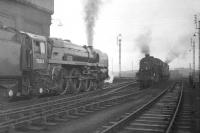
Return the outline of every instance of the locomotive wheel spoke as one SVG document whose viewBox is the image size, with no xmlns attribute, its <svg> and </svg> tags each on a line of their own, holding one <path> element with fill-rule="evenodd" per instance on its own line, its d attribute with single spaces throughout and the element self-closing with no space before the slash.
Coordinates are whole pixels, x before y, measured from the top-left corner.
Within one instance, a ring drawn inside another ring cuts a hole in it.
<svg viewBox="0 0 200 133">
<path fill-rule="evenodd" d="M 70 72 L 70 74 L 69 74 L 72 78 L 70 80 L 70 92 L 72 93 L 76 93 L 80 92 L 81 88 L 81 84 L 83 84 L 81 82 L 83 81 L 79 80 L 79 78 L 81 75 L 80 70 L 75 68 L 73 68 Z"/>
<path fill-rule="evenodd" d="M 69 90 L 69 81 L 68 80 L 64 80 L 62 79 L 61 83 L 62 81 L 61 85 L 62 89 L 60 92 L 61 95 L 66 94 Z"/>
<path fill-rule="evenodd" d="M 89 87 L 90 89 L 90 80 L 87 79 L 86 82 L 86 86 L 85 91 L 90 91 Z"/>
<path fill-rule="evenodd" d="M 97 81 L 95 81 L 93 82 L 94 86 L 93 85 L 95 91 L 96 89 L 97 91 L 98 86 Z"/>
<path fill-rule="evenodd" d="M 98 89 L 97 88 L 97 82 L 93 80 L 90 80 L 89 86 L 88 90 L 90 91 Z"/>
<path fill-rule="evenodd" d="M 82 92 L 87 90 L 87 85 L 88 87 L 87 82 L 88 84 L 87 80 L 82 80 L 80 84 L 80 91 Z"/>
<path fill-rule="evenodd" d="M 88 89 L 86 90 L 91 91 L 93 90 L 93 81 L 92 80 L 88 80 Z"/>
<path fill-rule="evenodd" d="M 69 80 L 64 78 L 69 75 L 69 72 L 65 69 L 64 68 L 61 72 L 60 76 L 59 89 L 59 94 L 63 94 L 67 93 L 67 92 L 69 89 Z"/>
<path fill-rule="evenodd" d="M 97 85 L 97 89 L 102 89 L 103 87 L 104 81 L 98 81 Z"/>
</svg>

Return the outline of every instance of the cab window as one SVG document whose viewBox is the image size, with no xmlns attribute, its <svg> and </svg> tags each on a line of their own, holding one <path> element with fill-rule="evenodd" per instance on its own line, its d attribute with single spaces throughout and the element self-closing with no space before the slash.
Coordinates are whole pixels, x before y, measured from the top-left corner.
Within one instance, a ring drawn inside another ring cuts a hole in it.
<svg viewBox="0 0 200 133">
<path fill-rule="evenodd" d="M 41 53 L 40 50 L 40 45 L 39 41 L 34 41 L 34 53 L 36 53 L 40 54 Z"/>
<path fill-rule="evenodd" d="M 45 43 L 44 42 L 40 42 L 40 46 L 41 54 L 45 54 Z"/>
<path fill-rule="evenodd" d="M 45 54 L 45 50 L 46 52 L 45 47 L 45 43 L 43 42 L 37 41 L 35 40 L 33 44 L 34 49 L 34 53 L 41 54 Z"/>
</svg>

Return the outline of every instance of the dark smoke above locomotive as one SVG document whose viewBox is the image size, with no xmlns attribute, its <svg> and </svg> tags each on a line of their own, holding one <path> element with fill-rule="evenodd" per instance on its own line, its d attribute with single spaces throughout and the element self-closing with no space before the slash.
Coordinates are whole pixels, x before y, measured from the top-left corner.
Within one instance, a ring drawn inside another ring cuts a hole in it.
<svg viewBox="0 0 200 133">
<path fill-rule="evenodd" d="M 166 63 L 157 58 L 153 58 L 155 57 L 148 55 L 150 54 L 146 54 L 145 57 L 140 60 L 139 69 L 138 73 L 137 74 L 137 80 L 139 81 L 141 88 L 145 88 L 151 86 L 153 84 L 158 82 L 162 80 L 167 80 L 169 77 L 169 65 Z"/>
<path fill-rule="evenodd" d="M 55 38 L 51 38 L 18 31 L 12 28 L 0 26 L 0 90 L 0 95 L 6 97 L 16 97 L 24 95 L 38 95 L 53 92 L 63 94 L 67 92 L 72 93 L 77 93 L 81 91 L 85 91 L 97 89 L 103 88 L 102 87 L 104 80 L 108 78 L 108 58 L 107 54 L 103 53 L 99 50 L 86 46 L 80 46 L 67 41 Z"/>
</svg>

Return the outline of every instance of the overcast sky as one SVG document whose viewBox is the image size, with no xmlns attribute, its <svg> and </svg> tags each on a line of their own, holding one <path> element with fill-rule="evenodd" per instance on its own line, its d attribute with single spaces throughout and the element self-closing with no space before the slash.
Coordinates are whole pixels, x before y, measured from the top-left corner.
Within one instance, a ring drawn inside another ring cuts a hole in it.
<svg viewBox="0 0 200 133">
<path fill-rule="evenodd" d="M 95 27 L 94 42 L 94 47 L 101 50 L 109 55 L 110 69 L 112 69 L 112 61 L 114 71 L 118 71 L 118 47 L 116 43 L 117 34 L 122 33 L 122 70 L 131 70 L 133 62 L 133 69 L 138 69 L 139 61 L 144 55 L 140 51 L 137 39 L 149 32 L 149 40 L 150 54 L 163 60 L 175 53 L 178 58 L 174 59 L 170 64 L 170 68 L 183 67 L 188 67 L 192 58 L 189 49 L 191 48 L 190 39 L 195 31 L 194 20 L 194 14 L 200 13 L 200 0 L 101 0 L 103 1 L 101 5 Z M 86 28 L 84 18 L 84 8 L 83 6 L 84 0 L 63 0 L 65 1 L 54 0 L 54 15 L 51 17 L 54 19 L 51 26 L 51 36 L 66 39 L 70 39 L 73 43 L 81 45 L 87 45 Z M 63 26 L 58 26 L 58 19 L 62 22 Z"/>
</svg>

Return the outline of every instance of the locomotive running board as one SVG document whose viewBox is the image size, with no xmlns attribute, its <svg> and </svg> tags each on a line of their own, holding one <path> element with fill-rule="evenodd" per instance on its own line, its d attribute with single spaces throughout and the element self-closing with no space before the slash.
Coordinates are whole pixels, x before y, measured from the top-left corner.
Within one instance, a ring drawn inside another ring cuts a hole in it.
<svg viewBox="0 0 200 133">
<path fill-rule="evenodd" d="M 50 59 L 49 62 L 51 64 L 60 64 L 73 65 L 86 66 L 94 66 L 105 67 L 107 67 L 103 65 L 98 63 L 90 63 L 86 62 L 74 61 L 69 61 L 55 60 Z"/>
<path fill-rule="evenodd" d="M 68 61 L 54 60 L 50 59 L 49 62 L 49 63 L 56 64 L 62 64 L 75 65 L 84 66 L 82 65 L 91 66 L 98 66 L 98 63 L 89 63 L 85 62 L 73 61 Z"/>
</svg>

